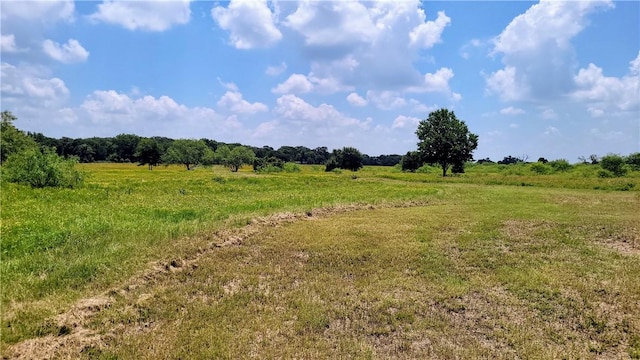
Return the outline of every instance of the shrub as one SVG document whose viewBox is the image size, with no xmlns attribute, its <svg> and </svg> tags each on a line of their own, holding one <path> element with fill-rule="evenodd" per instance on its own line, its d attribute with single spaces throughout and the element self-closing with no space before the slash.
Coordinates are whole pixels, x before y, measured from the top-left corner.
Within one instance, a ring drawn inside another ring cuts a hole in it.
<svg viewBox="0 0 640 360">
<path fill-rule="evenodd" d="M 7 181 L 28 185 L 34 188 L 53 187 L 61 187 L 72 188 L 82 184 L 83 180 L 83 174 L 75 169 L 75 164 L 78 162 L 76 158 L 66 160 L 59 156 L 51 150 L 28 149 L 28 150 L 10 156 L 3 168 L 3 174 Z"/>
<path fill-rule="evenodd" d="M 640 171 L 640 152 L 630 154 L 626 159 L 626 162 L 632 169 L 636 171 Z"/>
<path fill-rule="evenodd" d="M 603 169 L 602 169 L 598 171 L 598 177 L 603 178 L 610 178 L 614 177 L 614 174 L 610 171 Z"/>
<path fill-rule="evenodd" d="M 254 172 L 269 173 L 275 172 L 279 172 L 283 171 L 284 165 L 283 161 L 275 157 L 270 157 L 268 158 L 256 158 L 253 163 Z"/>
<path fill-rule="evenodd" d="M 542 162 L 536 162 L 531 165 L 531 171 L 532 171 L 537 174 L 541 175 L 548 174 L 552 171 L 551 167 Z"/>
<path fill-rule="evenodd" d="M 570 164 L 566 159 L 557 159 L 559 160 L 550 161 L 549 164 L 553 169 L 554 171 L 559 172 L 565 172 L 571 169 L 572 166 Z"/>
<path fill-rule="evenodd" d="M 289 162 L 288 162 L 283 165 L 283 170 L 288 173 L 296 173 L 301 171 L 301 169 L 299 165 L 295 163 Z"/>
<path fill-rule="evenodd" d="M 610 171 L 613 175 L 618 176 L 622 176 L 626 174 L 625 161 L 623 157 L 619 155 L 612 154 L 604 156 L 600 161 L 600 164 L 603 169 Z"/>
</svg>

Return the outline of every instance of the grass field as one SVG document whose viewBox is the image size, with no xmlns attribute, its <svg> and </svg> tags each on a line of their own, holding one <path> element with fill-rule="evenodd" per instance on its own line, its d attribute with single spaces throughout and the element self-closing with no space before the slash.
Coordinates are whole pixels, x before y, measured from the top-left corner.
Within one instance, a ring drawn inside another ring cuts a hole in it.
<svg viewBox="0 0 640 360">
<path fill-rule="evenodd" d="M 464 175 L 442 179 L 437 171 L 410 175 L 391 168 L 366 168 L 359 172 L 325 173 L 321 167 L 303 166 L 300 173 L 256 174 L 245 170 L 235 174 L 221 168 L 202 168 L 187 172 L 181 167 L 159 167 L 152 171 L 133 165 L 93 164 L 83 166 L 90 176 L 85 187 L 74 190 L 33 189 L 2 183 L 2 262 L 2 354 L 7 357 L 132 358 L 390 358 L 520 357 L 529 358 L 640 358 L 640 176 L 636 171 L 623 178 L 597 178 L 594 167 L 584 166 L 564 174 L 534 175 L 523 166 L 470 168 Z"/>
</svg>

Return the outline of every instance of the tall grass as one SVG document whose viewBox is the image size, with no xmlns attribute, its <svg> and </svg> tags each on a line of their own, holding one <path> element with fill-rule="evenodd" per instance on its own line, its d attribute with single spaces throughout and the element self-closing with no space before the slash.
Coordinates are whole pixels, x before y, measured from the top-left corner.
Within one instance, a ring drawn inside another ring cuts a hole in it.
<svg viewBox="0 0 640 360">
<path fill-rule="evenodd" d="M 83 187 L 76 189 L 37 189 L 3 182 L 1 192 L 2 210 L 0 262 L 0 305 L 2 309 L 2 344 L 11 343 L 51 331 L 43 320 L 66 309 L 70 303 L 87 294 L 106 289 L 129 278 L 147 267 L 150 261 L 179 257 L 209 246 L 209 235 L 219 229 L 246 225 L 252 218 L 284 211 L 303 212 L 316 208 L 355 203 L 366 204 L 411 201 L 438 203 L 467 201 L 467 197 L 482 202 L 485 185 L 530 185 L 542 193 L 553 187 L 584 189 L 594 196 L 604 196 L 609 192 L 596 192 L 592 189 L 621 190 L 638 190 L 639 172 L 633 172 L 622 178 L 603 179 L 592 175 L 593 169 L 576 167 L 571 172 L 548 175 L 536 175 L 525 167 L 474 166 L 459 176 L 441 178 L 438 171 L 423 173 L 403 173 L 395 168 L 366 167 L 359 172 L 326 173 L 321 166 L 300 166 L 300 172 L 287 173 L 256 174 L 247 169 L 233 174 L 223 167 L 203 168 L 187 172 L 181 166 L 158 167 L 151 171 L 145 168 L 127 164 L 86 164 L 81 167 L 88 175 Z M 504 187 L 496 186 L 492 201 L 512 202 L 513 189 L 501 196 Z"/>
</svg>

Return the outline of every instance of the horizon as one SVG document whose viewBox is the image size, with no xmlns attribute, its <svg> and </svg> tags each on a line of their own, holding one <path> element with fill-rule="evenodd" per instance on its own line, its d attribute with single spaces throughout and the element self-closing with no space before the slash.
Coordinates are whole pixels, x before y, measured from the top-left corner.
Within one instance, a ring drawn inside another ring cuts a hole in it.
<svg viewBox="0 0 640 360">
<path fill-rule="evenodd" d="M 416 124 L 437 108 L 451 109 L 480 139 L 473 158 L 499 160 L 509 156 L 577 161 L 580 156 L 615 154 L 626 155 L 640 151 L 640 3 L 633 1 L 393 2 L 322 1 L 316 2 L 228 2 L 192 1 L 146 2 L 78 1 L 1 1 L 2 110 L 10 111 L 17 117 L 16 128 L 54 138 L 114 137 L 119 134 L 133 134 L 144 137 L 195 138 L 260 147 L 303 146 L 312 149 L 323 146 L 331 150 L 352 145 L 368 156 L 401 155 L 417 149 Z"/>
</svg>

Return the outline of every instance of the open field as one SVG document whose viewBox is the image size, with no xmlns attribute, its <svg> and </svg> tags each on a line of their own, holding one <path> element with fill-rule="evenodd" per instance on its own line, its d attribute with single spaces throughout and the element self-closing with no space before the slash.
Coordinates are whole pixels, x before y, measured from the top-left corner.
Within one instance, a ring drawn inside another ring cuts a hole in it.
<svg viewBox="0 0 640 360">
<path fill-rule="evenodd" d="M 450 358 L 454 357 L 543 358 L 640 358 L 640 178 L 636 171 L 623 178 L 598 179 L 592 167 L 578 168 L 567 174 L 535 175 L 523 167 L 473 167 L 461 176 L 442 179 L 438 173 L 406 174 L 391 168 L 366 168 L 359 172 L 324 173 L 321 167 L 303 166 L 301 173 L 255 174 L 248 171 L 233 174 L 222 168 L 187 170 L 181 167 L 159 167 L 152 171 L 134 165 L 86 164 L 90 177 L 85 187 L 75 190 L 35 190 L 2 183 L 2 354 L 9 357 L 162 358 L 347 358 Z"/>
</svg>

